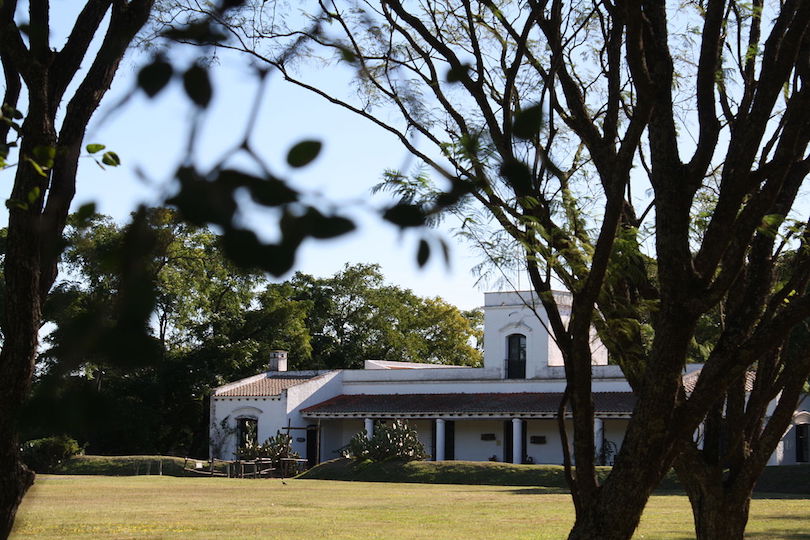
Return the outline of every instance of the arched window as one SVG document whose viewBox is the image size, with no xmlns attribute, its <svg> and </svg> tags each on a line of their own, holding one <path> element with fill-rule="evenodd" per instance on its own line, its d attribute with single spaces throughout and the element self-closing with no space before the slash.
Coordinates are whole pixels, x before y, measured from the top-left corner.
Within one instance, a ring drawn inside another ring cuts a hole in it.
<svg viewBox="0 0 810 540">
<path fill-rule="evenodd" d="M 506 379 L 526 379 L 526 336 L 522 334 L 510 334 L 507 339 Z"/>
</svg>

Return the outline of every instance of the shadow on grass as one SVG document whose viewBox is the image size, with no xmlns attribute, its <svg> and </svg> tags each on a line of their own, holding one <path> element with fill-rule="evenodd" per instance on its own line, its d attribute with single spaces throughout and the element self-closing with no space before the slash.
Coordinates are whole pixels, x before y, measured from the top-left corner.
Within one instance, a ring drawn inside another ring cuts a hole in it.
<svg viewBox="0 0 810 540">
<path fill-rule="evenodd" d="M 786 532 L 772 529 L 767 531 L 757 532 L 746 532 L 745 537 L 747 538 L 753 538 L 772 539 L 777 538 L 787 540 L 810 540 L 810 533 Z M 781 516 L 780 519 L 784 519 Z"/>
<path fill-rule="evenodd" d="M 807 515 L 793 515 L 775 514 L 767 515 L 757 514 L 756 519 L 759 521 L 765 520 L 784 521 L 798 521 L 805 522 L 809 519 Z M 807 535 L 807 538 L 810 538 L 810 532 L 805 533 L 801 533 Z"/>
<path fill-rule="evenodd" d="M 534 495 L 557 494 L 568 495 L 571 493 L 568 489 L 552 487 L 531 487 L 529 488 L 517 488 L 509 490 L 508 492 L 515 495 Z"/>
<path fill-rule="evenodd" d="M 801 500 L 810 499 L 810 495 L 806 494 L 794 493 L 758 493 L 754 492 L 752 499 L 780 499 Z"/>
</svg>

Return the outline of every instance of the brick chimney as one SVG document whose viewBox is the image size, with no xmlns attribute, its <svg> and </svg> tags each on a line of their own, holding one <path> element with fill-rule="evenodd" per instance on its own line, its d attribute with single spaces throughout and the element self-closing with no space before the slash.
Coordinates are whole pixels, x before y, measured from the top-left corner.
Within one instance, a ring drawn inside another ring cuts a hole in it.
<svg viewBox="0 0 810 540">
<path fill-rule="evenodd" d="M 269 363 L 268 367 L 268 371 L 281 372 L 287 372 L 287 351 L 283 350 L 271 350 L 270 353 Z"/>
</svg>

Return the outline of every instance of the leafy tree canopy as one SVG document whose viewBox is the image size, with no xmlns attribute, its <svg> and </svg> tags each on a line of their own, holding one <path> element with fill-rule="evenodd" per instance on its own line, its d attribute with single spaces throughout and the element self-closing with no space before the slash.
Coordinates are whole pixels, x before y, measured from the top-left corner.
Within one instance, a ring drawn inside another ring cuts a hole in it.
<svg viewBox="0 0 810 540">
<path fill-rule="evenodd" d="M 21 426 L 26 439 L 65 432 L 88 444 L 88 451 L 103 453 L 164 452 L 205 454 L 207 446 L 207 398 L 214 387 L 265 371 L 271 349 L 287 349 L 290 370 L 361 367 L 365 359 L 375 359 L 480 365 L 481 312 L 463 313 L 439 298 L 420 298 L 408 290 L 388 285 L 376 265 L 348 265 L 333 277 L 319 278 L 299 273 L 284 283 L 270 283 L 262 274 L 238 270 L 225 258 L 220 238 L 203 228 L 183 224 L 173 210 L 157 208 L 143 212 L 142 234 L 151 239 L 150 249 L 141 254 L 138 275 L 147 285 L 135 303 L 129 300 L 130 255 L 126 250 L 135 225 L 119 225 L 104 215 L 70 216 L 61 264 L 63 279 L 55 286 L 45 306 L 44 318 L 49 324 L 34 386 Z M 141 326 L 131 324 L 137 316 Z"/>
</svg>

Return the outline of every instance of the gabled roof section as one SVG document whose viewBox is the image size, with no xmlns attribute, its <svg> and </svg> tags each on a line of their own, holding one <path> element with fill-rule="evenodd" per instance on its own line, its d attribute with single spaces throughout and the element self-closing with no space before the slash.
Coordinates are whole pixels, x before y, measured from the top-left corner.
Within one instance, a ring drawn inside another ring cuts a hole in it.
<svg viewBox="0 0 810 540">
<path fill-rule="evenodd" d="M 701 368 L 684 375 L 682 378 L 684 388 L 687 394 L 691 394 L 694 390 L 701 372 L 703 368 Z M 748 370 L 745 375 L 745 391 L 750 392 L 753 390 L 754 382 L 756 378 L 756 371 L 752 370 Z"/>
<path fill-rule="evenodd" d="M 344 394 L 301 410 L 303 416 L 328 418 L 351 417 L 450 417 L 454 416 L 531 417 L 551 418 L 556 416 L 563 393 L 447 393 L 443 394 Z M 597 416 L 625 416 L 631 414 L 635 403 L 635 398 L 632 393 L 607 392 L 593 394 Z"/>
<path fill-rule="evenodd" d="M 264 397 L 280 395 L 286 389 L 300 384 L 318 376 L 318 372 L 267 372 L 262 374 L 246 378 L 217 388 L 213 395 L 217 397 Z"/>
</svg>

